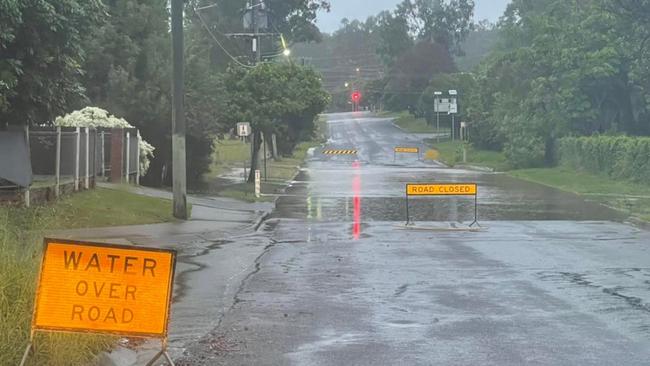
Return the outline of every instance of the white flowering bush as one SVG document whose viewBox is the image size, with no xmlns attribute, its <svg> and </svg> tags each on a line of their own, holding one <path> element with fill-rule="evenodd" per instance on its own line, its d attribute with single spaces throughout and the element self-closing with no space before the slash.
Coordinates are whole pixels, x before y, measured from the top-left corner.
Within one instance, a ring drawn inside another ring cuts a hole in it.
<svg viewBox="0 0 650 366">
<path fill-rule="evenodd" d="M 85 107 L 85 108 L 55 119 L 55 125 L 63 127 L 114 128 L 134 128 L 125 119 L 116 117 L 109 114 L 106 110 L 95 107 Z M 150 159 L 154 157 L 154 153 L 155 147 L 148 143 L 144 139 L 140 139 L 140 176 L 145 175 L 149 168 L 150 164 Z"/>
</svg>

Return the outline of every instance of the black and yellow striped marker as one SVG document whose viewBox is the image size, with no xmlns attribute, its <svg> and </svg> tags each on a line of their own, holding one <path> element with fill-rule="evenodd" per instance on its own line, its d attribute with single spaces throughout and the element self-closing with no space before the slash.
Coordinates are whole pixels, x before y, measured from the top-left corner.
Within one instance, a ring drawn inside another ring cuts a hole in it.
<svg viewBox="0 0 650 366">
<path fill-rule="evenodd" d="M 357 154 L 357 150 L 349 149 L 328 149 L 321 152 L 325 155 L 355 155 Z"/>
</svg>

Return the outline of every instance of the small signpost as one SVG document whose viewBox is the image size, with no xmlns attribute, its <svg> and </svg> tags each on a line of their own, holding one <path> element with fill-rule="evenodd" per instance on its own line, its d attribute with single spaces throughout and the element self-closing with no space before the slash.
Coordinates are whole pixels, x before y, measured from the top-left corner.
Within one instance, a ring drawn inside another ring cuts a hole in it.
<svg viewBox="0 0 650 366">
<path fill-rule="evenodd" d="M 25 364 L 32 348 L 36 331 L 110 334 L 123 336 L 161 339 L 163 349 L 150 361 L 150 365 L 163 355 L 172 366 L 173 362 L 167 352 L 167 335 L 176 259 L 176 252 L 172 250 L 155 249 L 48 238 L 44 239 L 44 250 L 36 296 L 29 343 L 22 358 L 21 365 Z"/>
<path fill-rule="evenodd" d="M 237 123 L 237 135 L 241 137 L 247 137 L 251 135 L 252 131 L 251 126 L 249 122 L 239 122 L 241 123 Z"/>
<path fill-rule="evenodd" d="M 431 184 L 406 184 L 406 225 L 410 225 L 409 202 L 409 196 L 474 196 L 474 221 L 469 226 L 480 225 L 478 223 L 478 204 L 477 200 L 478 188 L 476 183 L 435 183 Z"/>
<path fill-rule="evenodd" d="M 255 170 L 255 194 L 256 198 L 260 198 L 261 196 L 261 174 L 260 170 Z"/>
<path fill-rule="evenodd" d="M 394 150 L 394 162 L 396 159 L 396 157 L 398 153 L 405 154 L 416 154 L 418 155 L 418 159 L 420 159 L 420 149 L 417 147 L 395 147 Z"/>
</svg>

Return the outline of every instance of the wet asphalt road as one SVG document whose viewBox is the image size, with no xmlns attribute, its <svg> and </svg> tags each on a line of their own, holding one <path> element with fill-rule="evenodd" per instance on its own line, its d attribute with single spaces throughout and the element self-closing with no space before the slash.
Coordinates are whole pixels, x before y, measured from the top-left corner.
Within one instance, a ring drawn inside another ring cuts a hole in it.
<svg viewBox="0 0 650 366">
<path fill-rule="evenodd" d="M 359 150 L 358 157 L 322 155 L 317 149 L 307 166 L 288 191 L 264 229 L 271 244 L 236 293 L 234 303 L 216 328 L 199 342 L 189 346 L 179 364 L 230 365 L 649 365 L 650 357 L 650 233 L 625 224 L 620 214 L 566 193 L 496 174 L 445 168 L 434 162 L 419 162 L 415 156 L 392 157 L 394 146 L 421 146 L 418 137 L 403 133 L 388 121 L 363 114 L 328 115 L 331 138 L 326 148 Z M 417 227 L 405 230 L 404 184 L 408 182 L 478 182 L 479 219 L 485 229 L 479 232 L 445 230 L 452 223 L 459 228 L 473 220 L 473 200 L 461 197 L 412 199 L 409 208 Z"/>
</svg>

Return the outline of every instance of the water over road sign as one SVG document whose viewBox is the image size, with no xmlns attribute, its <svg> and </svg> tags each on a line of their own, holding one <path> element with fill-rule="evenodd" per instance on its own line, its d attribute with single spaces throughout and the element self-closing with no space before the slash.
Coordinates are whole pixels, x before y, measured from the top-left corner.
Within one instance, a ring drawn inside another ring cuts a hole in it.
<svg viewBox="0 0 650 366">
<path fill-rule="evenodd" d="M 45 239 L 45 247 L 34 311 L 33 330 L 105 333 L 134 336 L 166 338 L 169 315 L 176 255 L 174 251 L 53 239 Z"/>
</svg>

